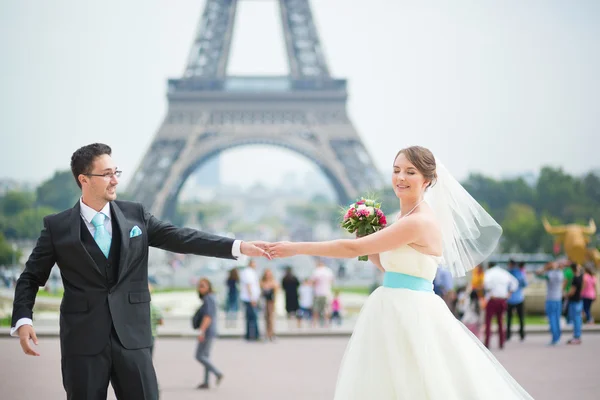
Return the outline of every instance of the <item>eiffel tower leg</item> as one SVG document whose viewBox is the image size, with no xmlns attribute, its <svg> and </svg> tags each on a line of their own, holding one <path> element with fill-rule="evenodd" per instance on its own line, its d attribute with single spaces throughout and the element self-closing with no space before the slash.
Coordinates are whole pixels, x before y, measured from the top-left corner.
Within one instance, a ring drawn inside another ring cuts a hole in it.
<svg viewBox="0 0 600 400">
<path fill-rule="evenodd" d="M 221 78 L 225 76 L 229 56 L 235 17 L 237 6 L 237 0 L 206 0 L 205 8 L 198 26 L 195 39 L 189 55 L 184 77 L 190 77 Z"/>
<path fill-rule="evenodd" d="M 165 184 L 165 180 L 172 174 L 172 170 L 177 160 L 181 155 L 187 141 L 180 139 L 171 140 L 165 139 L 155 139 L 144 157 L 137 171 L 129 185 L 127 191 L 135 200 L 143 204 L 148 209 L 155 212 L 160 205 L 157 195 Z"/>
</svg>

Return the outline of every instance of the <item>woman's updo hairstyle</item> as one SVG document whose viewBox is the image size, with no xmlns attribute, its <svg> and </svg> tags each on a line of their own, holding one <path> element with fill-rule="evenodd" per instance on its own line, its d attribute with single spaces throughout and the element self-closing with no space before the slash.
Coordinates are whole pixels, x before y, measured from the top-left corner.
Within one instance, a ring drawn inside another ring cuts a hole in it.
<svg viewBox="0 0 600 400">
<path fill-rule="evenodd" d="M 419 146 L 410 146 L 399 151 L 394 160 L 401 154 L 404 154 L 408 161 L 413 164 L 429 183 L 427 188 L 434 186 L 437 180 L 436 165 L 435 157 L 429 149 Z"/>
</svg>

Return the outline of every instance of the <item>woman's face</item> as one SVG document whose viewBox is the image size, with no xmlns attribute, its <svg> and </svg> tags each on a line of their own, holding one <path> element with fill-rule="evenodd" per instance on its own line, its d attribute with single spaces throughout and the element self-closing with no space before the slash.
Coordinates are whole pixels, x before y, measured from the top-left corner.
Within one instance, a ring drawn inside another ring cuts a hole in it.
<svg viewBox="0 0 600 400">
<path fill-rule="evenodd" d="M 403 153 L 400 153 L 394 162 L 392 177 L 392 183 L 393 189 L 397 197 L 401 199 L 406 198 L 420 197 L 428 184 L 421 172 L 409 161 Z"/>
<path fill-rule="evenodd" d="M 200 280 L 198 284 L 197 289 L 200 295 L 202 296 L 206 295 L 209 291 L 209 285 L 207 281 L 205 280 Z"/>
<path fill-rule="evenodd" d="M 268 269 L 265 272 L 265 280 L 271 280 L 273 278 L 272 271 Z"/>
</svg>

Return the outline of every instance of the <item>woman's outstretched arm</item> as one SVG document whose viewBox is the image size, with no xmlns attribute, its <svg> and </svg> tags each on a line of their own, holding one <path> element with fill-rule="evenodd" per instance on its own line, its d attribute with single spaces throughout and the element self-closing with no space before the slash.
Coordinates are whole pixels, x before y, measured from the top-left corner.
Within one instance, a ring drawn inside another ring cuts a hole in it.
<svg viewBox="0 0 600 400">
<path fill-rule="evenodd" d="M 417 242 L 422 237 L 423 233 L 432 223 L 427 220 L 423 217 L 418 215 L 414 215 L 401 219 L 390 226 L 373 234 L 356 239 L 343 239 L 321 242 L 281 242 L 270 245 L 269 252 L 273 257 L 286 257 L 301 254 L 315 256 L 339 258 L 353 258 L 363 255 L 376 254 L 397 248 L 401 246 Z"/>
</svg>

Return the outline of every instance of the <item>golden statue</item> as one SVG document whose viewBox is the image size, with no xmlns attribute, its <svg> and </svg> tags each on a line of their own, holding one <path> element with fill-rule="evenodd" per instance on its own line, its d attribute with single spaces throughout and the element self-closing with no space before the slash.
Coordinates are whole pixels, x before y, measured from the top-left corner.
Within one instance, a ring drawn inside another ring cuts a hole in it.
<svg viewBox="0 0 600 400">
<path fill-rule="evenodd" d="M 582 265 L 588 261 L 592 261 L 596 267 L 600 267 L 600 252 L 596 249 L 587 247 L 590 241 L 590 236 L 596 232 L 596 226 L 592 218 L 590 219 L 588 227 L 576 224 L 571 224 L 560 226 L 551 226 L 545 217 L 543 219 L 543 225 L 546 231 L 556 237 L 558 243 L 563 244 L 567 256 L 572 261 Z"/>
</svg>

